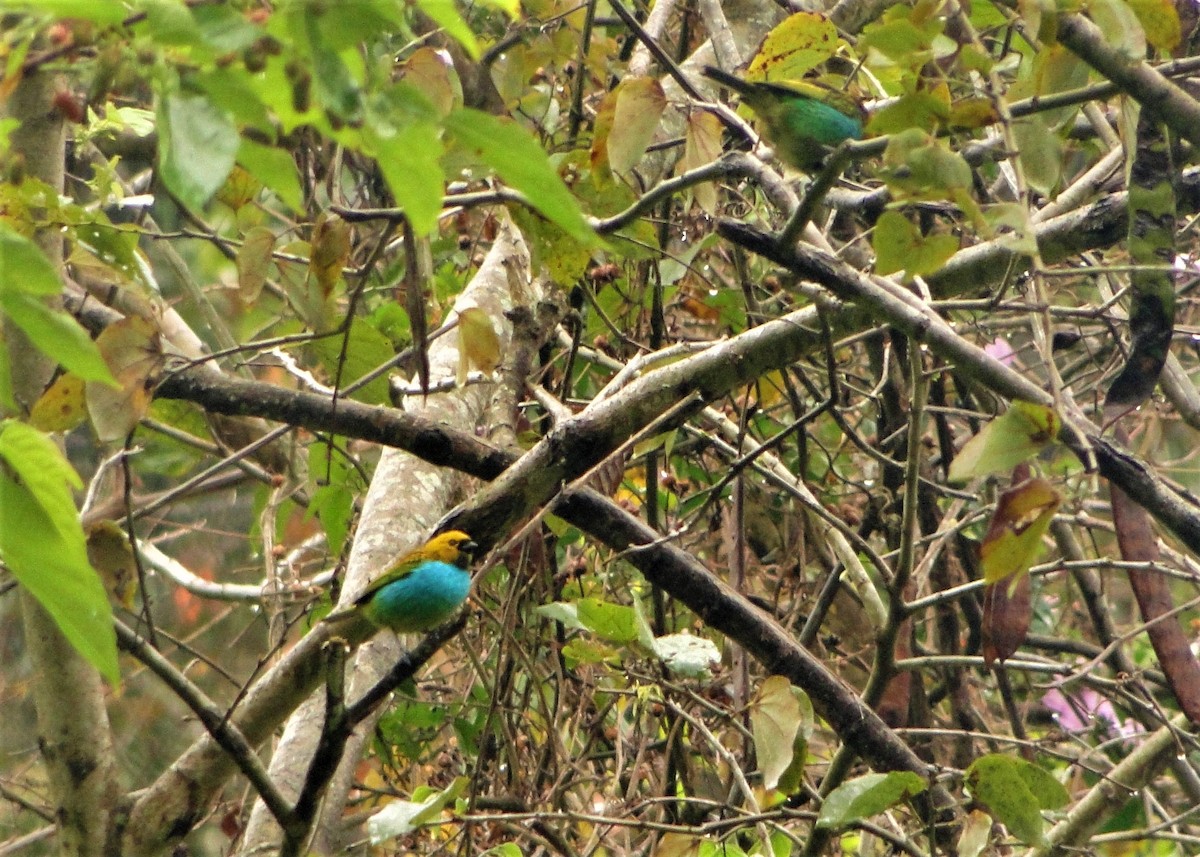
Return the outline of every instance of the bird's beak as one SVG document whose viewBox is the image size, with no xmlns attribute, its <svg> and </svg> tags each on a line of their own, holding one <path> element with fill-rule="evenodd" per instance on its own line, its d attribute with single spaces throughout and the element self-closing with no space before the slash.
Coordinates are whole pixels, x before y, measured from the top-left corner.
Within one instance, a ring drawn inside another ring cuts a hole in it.
<svg viewBox="0 0 1200 857">
<path fill-rule="evenodd" d="M 478 544 L 473 541 L 467 541 L 460 546 L 460 551 L 467 553 L 472 554 L 479 548 Z"/>
</svg>

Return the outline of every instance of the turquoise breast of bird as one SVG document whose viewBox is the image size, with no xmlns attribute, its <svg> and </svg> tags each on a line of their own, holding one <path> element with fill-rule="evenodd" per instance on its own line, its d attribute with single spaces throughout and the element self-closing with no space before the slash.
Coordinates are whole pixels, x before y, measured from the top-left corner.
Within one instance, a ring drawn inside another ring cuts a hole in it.
<svg viewBox="0 0 1200 857">
<path fill-rule="evenodd" d="M 423 545 L 400 557 L 347 607 L 337 610 L 326 617 L 326 622 L 337 623 L 363 617 L 376 626 L 389 628 L 398 632 L 416 632 L 430 630 L 451 618 L 467 597 L 470 587 L 470 575 L 467 569 L 477 545 L 468 534 L 456 530 L 438 534 Z"/>
</svg>

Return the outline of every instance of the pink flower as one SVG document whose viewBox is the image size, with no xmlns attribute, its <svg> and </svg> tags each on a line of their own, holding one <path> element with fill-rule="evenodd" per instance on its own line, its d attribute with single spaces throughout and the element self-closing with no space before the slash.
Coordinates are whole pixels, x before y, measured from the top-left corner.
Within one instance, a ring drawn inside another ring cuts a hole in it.
<svg viewBox="0 0 1200 857">
<path fill-rule="evenodd" d="M 1042 702 L 1050 709 L 1061 728 L 1069 732 L 1090 731 L 1096 725 L 1103 725 L 1106 730 L 1126 739 L 1145 730 L 1135 721 L 1128 717 L 1123 723 L 1119 722 L 1111 701 L 1090 688 L 1085 688 L 1068 696 L 1057 688 L 1053 688 L 1043 696 Z"/>
<path fill-rule="evenodd" d="M 988 344 L 984 348 L 985 353 L 1006 365 L 1011 365 L 1014 359 L 1015 353 L 1007 341 L 1003 338 L 997 337 L 993 342 Z"/>
</svg>

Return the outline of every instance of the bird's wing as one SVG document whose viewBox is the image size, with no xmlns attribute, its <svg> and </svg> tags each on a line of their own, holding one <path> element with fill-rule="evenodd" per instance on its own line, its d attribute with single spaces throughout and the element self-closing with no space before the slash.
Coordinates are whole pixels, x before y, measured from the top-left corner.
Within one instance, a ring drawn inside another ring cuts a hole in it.
<svg viewBox="0 0 1200 857">
<path fill-rule="evenodd" d="M 381 589 L 410 574 L 426 558 L 418 553 L 401 559 L 395 566 L 375 580 L 355 599 L 355 606 L 361 606 L 367 602 Z"/>
</svg>

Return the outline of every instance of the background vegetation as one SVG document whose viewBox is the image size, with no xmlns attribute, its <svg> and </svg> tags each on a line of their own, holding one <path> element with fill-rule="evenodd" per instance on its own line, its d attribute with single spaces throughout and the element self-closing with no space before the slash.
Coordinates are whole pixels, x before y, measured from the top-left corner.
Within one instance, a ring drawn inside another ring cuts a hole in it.
<svg viewBox="0 0 1200 857">
<path fill-rule="evenodd" d="M 2 559 L 0 853 L 467 853 L 583 855 L 1196 853 L 1200 674 L 1193 652 L 1200 519 L 1193 462 L 1200 415 L 1191 309 L 1200 185 L 1186 158 L 1200 138 L 1200 106 L 1188 93 L 1195 6 L 1164 1 L 839 3 L 815 12 L 757 0 L 526 2 L 31 0 L 1 3 L 0 229 L 0 555 Z M 452 522 L 483 545 L 468 616 L 423 640 L 336 640 L 316 619 L 344 593 L 354 595 L 396 556 Z M 868 106 L 867 139 L 839 149 L 813 177 L 782 168 L 749 120 L 698 74 L 703 65 L 828 84 Z"/>
</svg>

